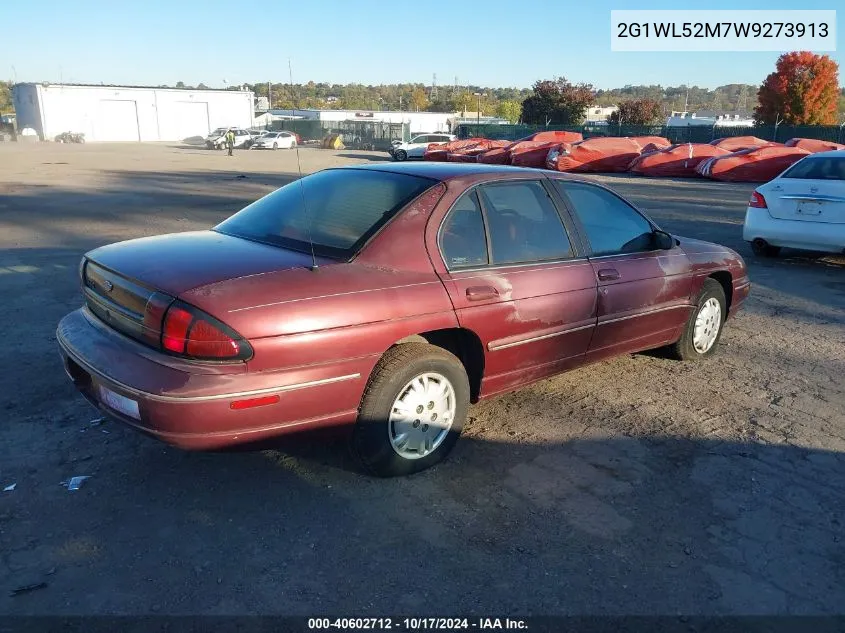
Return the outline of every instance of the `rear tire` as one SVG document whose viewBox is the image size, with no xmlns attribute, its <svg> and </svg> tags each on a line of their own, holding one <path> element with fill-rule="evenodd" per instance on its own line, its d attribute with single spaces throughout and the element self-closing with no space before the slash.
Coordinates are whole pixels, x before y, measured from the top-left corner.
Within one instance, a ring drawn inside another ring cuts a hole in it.
<svg viewBox="0 0 845 633">
<path fill-rule="evenodd" d="M 752 251 L 756 256 L 763 257 L 775 257 L 781 252 L 781 247 L 771 245 L 761 239 L 757 239 L 750 243 Z"/>
<path fill-rule="evenodd" d="M 441 461 L 452 450 L 461 432 L 468 410 L 470 393 L 468 377 L 459 359 L 444 349 L 426 343 L 406 343 L 392 348 L 385 353 L 373 371 L 363 396 L 352 440 L 352 450 L 365 469 L 373 474 L 384 477 L 407 475 L 424 470 Z"/>
<path fill-rule="evenodd" d="M 704 283 L 696 307 L 690 315 L 679 340 L 668 348 L 672 356 L 680 360 L 700 360 L 711 356 L 715 351 L 720 340 L 727 312 L 727 305 L 724 291 L 720 283 L 714 279 L 708 278 Z"/>
<path fill-rule="evenodd" d="M 394 153 L 394 157 L 397 161 L 401 162 L 406 160 L 408 156 L 406 151 L 404 150 L 398 150 Z"/>
</svg>

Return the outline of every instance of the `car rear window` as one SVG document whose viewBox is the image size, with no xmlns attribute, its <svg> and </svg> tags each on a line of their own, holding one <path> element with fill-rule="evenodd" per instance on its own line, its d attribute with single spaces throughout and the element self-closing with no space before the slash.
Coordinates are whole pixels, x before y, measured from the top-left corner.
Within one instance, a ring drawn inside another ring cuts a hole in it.
<svg viewBox="0 0 845 633">
<path fill-rule="evenodd" d="M 780 177 L 784 178 L 823 180 L 845 180 L 845 156 L 841 157 L 812 157 L 803 159 L 794 165 Z"/>
<path fill-rule="evenodd" d="M 316 254 L 345 260 L 356 253 L 367 240 L 409 202 L 436 183 L 434 180 L 397 173 L 356 169 L 331 169 L 315 173 L 285 186 L 251 204 L 216 227 L 218 232 L 309 253 L 312 242 Z"/>
</svg>

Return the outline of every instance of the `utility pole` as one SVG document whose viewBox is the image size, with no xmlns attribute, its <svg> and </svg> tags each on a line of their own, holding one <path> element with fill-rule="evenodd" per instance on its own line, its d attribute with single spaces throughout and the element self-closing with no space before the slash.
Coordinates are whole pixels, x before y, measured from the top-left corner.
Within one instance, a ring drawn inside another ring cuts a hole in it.
<svg viewBox="0 0 845 633">
<path fill-rule="evenodd" d="M 773 141 L 777 142 L 777 131 L 779 124 L 783 122 L 778 112 L 776 115 L 776 119 L 774 129 L 774 136 Z"/>
<path fill-rule="evenodd" d="M 271 82 L 269 81 L 267 82 L 268 90 L 268 110 L 272 109 L 272 101 L 271 86 Z"/>
<path fill-rule="evenodd" d="M 477 125 L 476 136 L 480 135 L 480 101 L 481 97 L 486 97 L 487 93 L 474 92 L 474 94 L 477 98 Z"/>
<path fill-rule="evenodd" d="M 433 102 L 436 99 L 437 95 L 437 77 L 436 73 L 433 73 L 432 85 L 430 93 L 430 98 Z"/>
</svg>

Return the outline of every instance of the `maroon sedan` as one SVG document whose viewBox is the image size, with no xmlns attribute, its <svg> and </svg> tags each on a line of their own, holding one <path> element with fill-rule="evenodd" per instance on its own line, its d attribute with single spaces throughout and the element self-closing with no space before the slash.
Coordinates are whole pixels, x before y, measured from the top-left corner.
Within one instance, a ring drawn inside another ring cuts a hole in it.
<svg viewBox="0 0 845 633">
<path fill-rule="evenodd" d="M 434 465 L 452 449 L 465 422 L 468 404 L 606 357 L 666 346 L 680 359 L 701 359 L 714 353 L 726 318 L 737 310 L 751 289 L 743 259 L 727 247 L 666 234 L 641 212 L 606 187 L 553 172 L 485 165 L 423 163 L 326 169 L 288 185 L 255 202 L 211 230 L 139 239 L 102 247 L 87 254 L 79 267 L 86 306 L 64 317 L 57 329 L 67 374 L 86 398 L 106 413 L 168 443 L 189 449 L 212 449 L 308 429 L 348 426 L 354 450 L 368 470 L 380 475 L 408 474 Z"/>
</svg>

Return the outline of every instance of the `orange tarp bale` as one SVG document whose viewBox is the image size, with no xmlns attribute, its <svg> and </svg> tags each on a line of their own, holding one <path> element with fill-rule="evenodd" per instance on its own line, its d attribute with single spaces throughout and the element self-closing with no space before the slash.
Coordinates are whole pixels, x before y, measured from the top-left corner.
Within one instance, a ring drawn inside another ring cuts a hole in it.
<svg viewBox="0 0 845 633">
<path fill-rule="evenodd" d="M 477 162 L 491 164 L 509 164 L 510 158 L 510 153 L 507 147 L 502 148 L 496 148 L 488 150 L 477 156 Z"/>
<path fill-rule="evenodd" d="M 448 152 L 445 148 L 446 143 L 430 143 L 427 147 L 423 155 L 423 160 L 434 161 L 446 161 Z"/>
<path fill-rule="evenodd" d="M 767 182 L 773 179 L 788 167 L 810 153 L 800 148 L 780 146 L 776 145 L 738 151 L 723 156 L 706 159 L 697 166 L 696 173 L 715 180 L 734 182 Z"/>
<path fill-rule="evenodd" d="M 697 175 L 695 169 L 704 160 L 713 157 L 726 155 L 731 152 L 714 145 L 697 143 L 677 144 L 649 154 L 644 153 L 629 164 L 629 171 L 636 174 L 655 177 L 693 177 Z"/>
<path fill-rule="evenodd" d="M 747 149 L 772 145 L 780 145 L 752 136 L 738 136 L 734 137 L 727 137 L 714 140 L 709 144 L 720 147 L 730 152 L 734 152 Z"/>
<path fill-rule="evenodd" d="M 845 150 L 845 145 L 829 141 L 824 141 L 815 139 L 797 138 L 793 138 L 786 141 L 784 145 L 788 147 L 795 147 L 806 150 L 812 153 L 837 150 Z"/>
<path fill-rule="evenodd" d="M 560 145 L 559 141 L 546 142 L 530 141 L 522 141 L 515 144 L 510 150 L 510 165 L 523 167 L 542 168 L 546 166 L 546 161 L 549 150 Z"/>
<path fill-rule="evenodd" d="M 474 154 L 464 153 L 449 152 L 447 155 L 447 161 L 452 162 L 473 163 L 477 162 L 477 155 Z"/>
<path fill-rule="evenodd" d="M 564 142 L 571 143 L 578 142 L 583 140 L 583 136 L 580 132 L 560 131 L 544 131 L 535 133 L 521 140 L 524 141 L 547 142 L 553 142 L 560 143 Z"/>
<path fill-rule="evenodd" d="M 643 145 L 632 138 L 622 137 L 597 137 L 573 144 L 563 143 L 555 153 L 556 148 L 552 148 L 547 156 L 547 168 L 565 172 L 573 172 L 614 173 L 625 172 L 632 161 L 639 156 Z"/>
<path fill-rule="evenodd" d="M 637 142 L 645 148 L 651 145 L 661 149 L 671 146 L 673 144 L 667 138 L 656 136 L 632 136 L 634 137 L 627 137 Z"/>
</svg>

